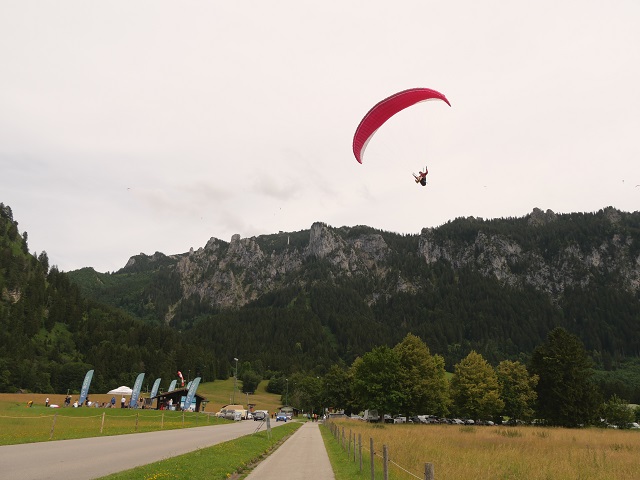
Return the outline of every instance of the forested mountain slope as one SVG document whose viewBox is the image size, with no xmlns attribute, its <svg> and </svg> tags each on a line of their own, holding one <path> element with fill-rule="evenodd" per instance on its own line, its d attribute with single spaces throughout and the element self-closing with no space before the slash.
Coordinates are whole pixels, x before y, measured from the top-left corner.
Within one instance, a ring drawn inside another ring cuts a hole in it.
<svg viewBox="0 0 640 480">
<path fill-rule="evenodd" d="M 204 247 L 181 254 L 136 255 L 117 273 L 98 273 L 89 267 L 65 274 L 50 266 L 46 253 L 29 254 L 26 233 L 20 234 L 9 207 L 0 204 L 0 392 L 22 388 L 40 391 L 65 391 L 80 385 L 86 369 L 96 368 L 94 380 L 97 390 L 132 383 L 137 373 L 144 370 L 150 383 L 157 377 L 172 378 L 179 369 L 208 379 L 229 377 L 234 356 L 252 364 L 255 371 L 310 372 L 321 375 L 333 364 L 350 365 L 355 358 L 382 344 L 394 346 L 410 332 L 422 337 L 433 353 L 442 354 L 448 369 L 474 349 L 494 364 L 503 359 L 526 360 L 534 348 L 544 342 L 548 332 L 559 325 L 578 335 L 601 371 L 620 371 L 638 363 L 640 350 L 640 214 L 606 209 L 598 212 L 557 215 L 537 210 L 522 218 L 488 220 L 463 218 L 415 235 L 400 235 L 363 226 L 335 228 L 315 222 L 309 230 L 225 241 L 213 238 Z M 629 377 L 601 380 L 626 398 L 640 397 L 640 378 Z"/>
<path fill-rule="evenodd" d="M 248 238 L 233 237 L 230 243 L 213 238 L 202 248 L 178 255 L 134 255 L 123 269 L 113 274 L 100 274 L 89 268 L 69 273 L 88 296 L 126 310 L 141 318 L 196 333 L 199 340 L 208 338 L 224 351 L 227 339 L 234 338 L 233 345 L 247 341 L 242 353 L 252 358 L 287 325 L 286 333 L 303 353 L 314 352 L 315 361 L 325 364 L 335 360 L 324 356 L 336 354 L 347 363 L 379 343 L 396 344 L 408 331 L 421 336 L 433 351 L 443 355 L 450 366 L 474 348 L 491 361 L 526 356 L 557 325 L 579 335 L 601 366 L 607 368 L 621 358 L 640 355 L 640 215 L 608 208 L 595 213 L 556 214 L 536 209 L 526 217 L 490 220 L 460 218 L 434 229 L 425 229 L 418 235 L 400 235 L 363 226 L 335 228 L 315 222 L 309 230 Z"/>
<path fill-rule="evenodd" d="M 223 365 L 218 365 L 213 351 L 193 345 L 174 329 L 163 325 L 154 325 L 135 318 L 123 311 L 84 298 L 78 287 L 71 282 L 67 274 L 50 265 L 45 251 L 35 256 L 29 253 L 26 232 L 21 235 L 10 208 L 0 203 L 0 392 L 29 391 L 62 393 L 79 390 L 88 369 L 95 369 L 91 391 L 105 392 L 120 385 L 131 385 L 139 371 L 146 371 L 146 380 L 152 382 L 156 377 L 173 378 L 177 368 L 193 368 L 192 372 L 204 371 L 203 365 L 209 365 L 208 373 L 218 370 L 222 374 L 227 374 L 230 366 L 226 359 Z"/>
</svg>

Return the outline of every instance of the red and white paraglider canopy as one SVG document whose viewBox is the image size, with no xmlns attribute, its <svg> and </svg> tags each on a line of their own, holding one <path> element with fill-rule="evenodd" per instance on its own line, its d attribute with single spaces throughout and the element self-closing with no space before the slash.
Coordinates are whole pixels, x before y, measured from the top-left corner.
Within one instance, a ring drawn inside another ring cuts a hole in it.
<svg viewBox="0 0 640 480">
<path fill-rule="evenodd" d="M 399 92 L 377 103 L 364 117 L 356 130 L 353 140 L 353 152 L 356 159 L 359 163 L 362 163 L 362 158 L 367 145 L 374 134 L 385 122 L 397 113 L 417 103 L 429 100 L 442 100 L 450 106 L 452 106 L 444 95 L 434 90 L 427 88 L 414 88 Z"/>
</svg>

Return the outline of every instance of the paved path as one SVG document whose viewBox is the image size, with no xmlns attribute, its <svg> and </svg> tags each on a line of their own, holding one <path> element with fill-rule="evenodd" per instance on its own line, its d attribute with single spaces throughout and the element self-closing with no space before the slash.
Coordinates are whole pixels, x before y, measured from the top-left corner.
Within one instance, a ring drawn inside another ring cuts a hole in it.
<svg viewBox="0 0 640 480">
<path fill-rule="evenodd" d="M 323 441 L 317 422 L 307 422 L 298 429 L 291 437 L 266 459 L 262 462 L 247 476 L 245 480 L 306 480 L 310 479 L 317 480 L 331 480 L 335 478 Z"/>
<path fill-rule="evenodd" d="M 47 480 L 83 480 L 92 479 L 186 453 L 253 433 L 262 422 L 243 421 L 223 425 L 199 427 L 122 435 L 15 445 L 0 446 L 0 479 Z M 290 443 L 290 438 L 277 452 Z M 272 428 L 277 427 L 278 423 L 272 422 Z M 304 425 L 300 430 L 307 431 Z M 299 478 L 286 476 L 281 478 Z M 316 425 L 315 431 L 320 435 Z M 324 446 L 320 445 L 325 453 Z"/>
</svg>

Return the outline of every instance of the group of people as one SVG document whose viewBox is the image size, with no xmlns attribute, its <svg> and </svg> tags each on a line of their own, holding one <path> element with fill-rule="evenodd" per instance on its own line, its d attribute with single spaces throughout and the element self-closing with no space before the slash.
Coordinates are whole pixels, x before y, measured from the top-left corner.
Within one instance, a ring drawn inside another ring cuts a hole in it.
<svg viewBox="0 0 640 480">
<path fill-rule="evenodd" d="M 81 405 L 77 399 L 72 405 L 72 395 L 66 395 L 64 402 L 64 407 L 72 407 L 77 408 L 82 406 L 98 408 L 116 408 L 116 399 L 114 395 L 109 402 L 94 402 L 90 401 L 89 397 L 87 396 L 84 402 Z M 122 396 L 120 403 L 121 408 L 127 408 L 126 402 L 126 398 Z M 48 407 L 50 406 L 50 399 L 47 397 L 45 401 L 45 406 Z M 142 404 L 143 400 L 144 399 L 140 398 L 139 400 Z"/>
<path fill-rule="evenodd" d="M 88 395 L 85 400 L 81 405 L 77 399 L 72 405 L 72 395 L 67 394 L 64 400 L 63 406 L 76 408 L 84 406 L 86 407 L 103 408 L 116 408 L 116 398 L 114 395 L 109 402 L 91 402 Z M 130 408 L 124 395 L 122 397 L 120 403 L 120 408 Z M 144 399 L 140 397 L 138 400 L 138 404 L 136 408 L 145 408 L 145 404 Z M 45 403 L 45 407 L 58 407 L 58 405 L 50 404 L 50 398 L 46 396 Z M 33 407 L 33 399 L 27 402 L 28 407 Z"/>
</svg>

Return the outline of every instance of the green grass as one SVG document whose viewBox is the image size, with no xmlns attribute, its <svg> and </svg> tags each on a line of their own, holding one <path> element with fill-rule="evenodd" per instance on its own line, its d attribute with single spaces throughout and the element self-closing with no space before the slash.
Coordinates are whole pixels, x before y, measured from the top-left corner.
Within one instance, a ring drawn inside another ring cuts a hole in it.
<svg viewBox="0 0 640 480">
<path fill-rule="evenodd" d="M 229 422 L 205 414 L 188 412 L 184 414 L 184 423 L 182 413 L 173 411 L 89 408 L 67 408 L 51 409 L 44 406 L 45 398 L 49 397 L 52 404 L 62 405 L 64 401 L 64 394 L 0 394 L 0 445 L 39 442 L 43 441 L 82 438 L 97 436 L 115 435 L 218 424 Z M 204 413 L 214 414 L 233 397 L 233 379 L 204 383 L 199 386 L 198 393 L 206 397 L 208 401 Z M 267 381 L 262 381 L 254 395 L 248 395 L 249 403 L 255 404 L 257 409 L 266 409 L 273 413 L 280 404 L 280 395 L 266 393 Z M 100 403 L 109 401 L 113 395 L 91 393 L 89 398 Z M 247 395 L 240 393 L 239 386 L 235 396 L 237 402 L 246 406 Z M 33 407 L 27 408 L 27 401 L 33 401 Z M 104 425 L 102 421 L 103 412 L 105 416 Z"/>
<path fill-rule="evenodd" d="M 292 422 L 271 430 L 271 439 L 268 439 L 265 431 L 243 437 L 183 455 L 171 458 L 101 478 L 110 480 L 129 479 L 160 480 L 158 479 L 193 479 L 197 478 L 218 479 L 226 479 L 235 474 L 241 477 L 249 473 L 252 468 L 261 460 L 267 456 L 303 424 L 299 422 Z"/>
<path fill-rule="evenodd" d="M 229 421 L 198 413 L 186 412 L 183 417 L 182 412 L 169 411 L 87 408 L 71 408 L 49 409 L 42 407 L 23 408 L 0 410 L 0 445 L 40 442 L 44 441 L 83 438 L 98 436 L 106 436 L 193 427 L 228 423 Z"/>
</svg>

